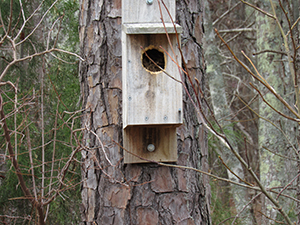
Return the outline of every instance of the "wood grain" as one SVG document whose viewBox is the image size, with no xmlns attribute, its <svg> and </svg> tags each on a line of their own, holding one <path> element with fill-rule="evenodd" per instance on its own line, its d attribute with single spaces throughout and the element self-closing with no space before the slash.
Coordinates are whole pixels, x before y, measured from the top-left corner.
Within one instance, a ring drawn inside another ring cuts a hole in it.
<svg viewBox="0 0 300 225">
<path fill-rule="evenodd" d="M 123 86 L 123 128 L 134 125 L 152 125 L 173 124 L 174 126 L 182 124 L 182 85 L 178 82 L 166 75 L 163 71 L 154 73 L 147 71 L 142 65 L 142 58 L 143 50 L 150 46 L 152 46 L 162 51 L 161 46 L 172 55 L 172 51 L 165 34 L 145 34 L 129 35 L 123 34 L 122 38 L 123 50 L 123 68 L 122 72 Z M 166 72 L 177 80 L 180 80 L 180 75 L 177 67 L 165 53 Z M 176 37 L 174 34 L 170 34 L 170 38 L 174 49 L 177 58 L 180 59 L 178 50 L 176 47 Z"/>
<path fill-rule="evenodd" d="M 127 24 L 123 24 L 122 27 L 123 32 L 124 32 L 127 34 L 165 34 L 167 30 L 167 33 L 173 33 L 173 34 L 177 32 L 178 34 L 182 33 L 182 29 L 180 25 L 175 24 L 176 28 L 176 32 L 172 23 L 165 23 L 165 25 L 164 26 L 161 22 L 159 23 L 141 23 Z"/>
<path fill-rule="evenodd" d="M 134 156 L 136 155 L 149 160 L 161 162 L 177 162 L 177 148 L 176 127 L 158 126 L 155 127 L 151 126 L 132 126 L 125 129 L 123 133 L 124 140 L 123 147 L 134 154 L 124 151 L 124 163 L 128 164 L 131 163 L 144 163 L 149 162 Z M 155 151 L 151 152 L 147 150 L 147 146 L 152 143 L 155 147 Z"/>
<path fill-rule="evenodd" d="M 123 0 L 122 3 L 122 17 L 123 23 L 150 23 L 161 22 L 161 17 L 159 8 L 157 0 L 153 0 L 153 4 L 149 5 L 146 2 L 146 0 Z M 175 19 L 175 1 L 171 0 L 164 0 L 165 3 L 173 19 Z M 164 22 L 171 22 L 171 20 L 167 12 L 161 4 Z"/>
</svg>

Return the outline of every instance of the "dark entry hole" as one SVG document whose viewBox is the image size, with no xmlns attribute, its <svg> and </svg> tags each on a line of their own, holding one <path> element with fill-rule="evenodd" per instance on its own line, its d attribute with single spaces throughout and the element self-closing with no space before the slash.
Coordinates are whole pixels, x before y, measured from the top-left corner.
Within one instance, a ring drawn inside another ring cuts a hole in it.
<svg viewBox="0 0 300 225">
<path fill-rule="evenodd" d="M 142 61 L 143 67 L 147 70 L 151 72 L 158 72 L 163 70 L 161 69 L 165 69 L 165 58 L 164 53 L 154 48 L 152 48 L 143 52 L 142 57 Z M 152 61 L 150 60 L 151 58 L 152 60 Z M 156 62 L 157 65 L 155 65 Z M 156 66 L 158 65 L 159 67 Z M 155 63 L 153 63 L 154 61 Z"/>
</svg>

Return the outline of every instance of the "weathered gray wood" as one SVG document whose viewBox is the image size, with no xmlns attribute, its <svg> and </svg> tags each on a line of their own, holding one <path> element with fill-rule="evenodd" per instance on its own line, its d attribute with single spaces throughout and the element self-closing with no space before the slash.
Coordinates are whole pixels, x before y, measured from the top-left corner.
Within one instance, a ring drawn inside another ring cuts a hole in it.
<svg viewBox="0 0 300 225">
<path fill-rule="evenodd" d="M 176 25 L 177 29 L 175 31 L 173 23 L 157 23 L 157 12 L 159 13 L 157 2 L 150 5 L 145 2 L 138 2 L 136 10 L 127 17 L 126 12 L 135 7 L 137 2 L 123 0 L 123 4 L 122 51 L 123 121 L 124 135 L 123 140 L 124 148 L 132 153 L 124 152 L 124 163 L 134 163 L 147 162 L 133 155 L 138 155 L 145 159 L 156 161 L 173 162 L 177 161 L 177 153 L 176 126 L 181 125 L 183 121 L 182 102 L 182 87 L 181 80 L 178 68 L 172 60 L 181 65 L 181 59 L 178 48 L 176 46 L 180 45 L 180 36 L 178 37 L 179 43 L 177 43 L 176 32 L 180 33 L 182 30 L 180 26 Z M 155 51 L 154 57 L 159 55 L 158 59 L 152 58 L 156 63 L 161 62 L 161 70 L 154 65 L 150 66 L 145 52 Z M 156 148 L 154 152 L 149 152 L 146 147 L 150 144 Z M 167 1 L 169 7 L 172 11 L 176 1 Z M 152 17 L 145 20 L 145 16 L 149 18 L 148 12 L 151 12 Z M 151 128 L 140 125 L 160 126 Z M 170 37 L 170 44 L 166 34 L 166 30 Z M 151 136 L 150 140 L 144 140 L 147 136 Z M 167 57 L 167 53 L 171 53 L 171 57 Z M 163 127 L 160 125 L 166 125 L 169 127 Z M 143 15 L 136 16 L 141 13 Z M 172 14 L 174 19 L 175 14 Z"/>
<path fill-rule="evenodd" d="M 123 23 L 154 23 L 161 22 L 161 17 L 157 0 L 153 0 L 153 4 L 149 4 L 148 5 L 146 0 L 123 0 L 122 3 L 122 17 Z M 165 3 L 174 21 L 175 17 L 175 1 L 171 0 L 164 0 Z M 163 14 L 163 18 L 165 22 L 171 22 L 171 20 L 167 12 L 161 3 L 162 12 Z"/>
<path fill-rule="evenodd" d="M 87 60 L 80 64 L 80 78 L 84 113 L 82 117 L 82 128 L 87 128 L 84 134 L 85 145 L 86 149 L 82 151 L 82 179 L 85 183 L 82 187 L 82 225 L 90 225 L 94 224 L 103 225 L 138 225 L 147 223 L 165 225 L 180 224 L 201 225 L 210 224 L 209 210 L 208 205 L 209 188 L 207 179 L 193 171 L 163 167 L 144 163 L 123 165 L 123 151 L 112 140 L 119 143 L 123 143 L 121 113 L 122 113 L 121 60 L 121 0 L 108 1 L 90 0 L 80 0 L 80 22 L 81 56 Z M 204 85 L 204 61 L 202 55 L 201 40 L 203 33 L 201 29 L 202 20 L 201 3 L 197 0 L 190 1 L 177 1 L 177 21 L 183 28 L 183 54 L 187 61 L 187 69 Z M 184 95 L 184 126 L 177 127 L 177 145 L 178 159 L 177 164 L 207 170 L 207 146 L 205 130 L 197 120 L 196 114 L 186 95 Z M 105 157 L 99 141 L 90 130 L 97 134 L 103 145 L 105 151 L 114 166 L 110 165 Z"/>
<path fill-rule="evenodd" d="M 175 24 L 176 28 L 176 32 L 172 23 L 165 23 L 165 25 L 162 24 L 164 23 L 136 23 L 134 24 L 123 24 L 122 29 L 124 33 L 129 34 L 165 34 L 166 32 L 169 33 L 175 33 L 177 32 L 178 34 L 182 33 L 182 27 L 177 24 Z"/>
<path fill-rule="evenodd" d="M 123 127 L 125 128 L 130 125 L 151 125 L 155 124 L 159 125 L 164 124 L 173 124 L 175 125 L 182 124 L 182 84 L 171 78 L 162 71 L 154 73 L 149 72 L 143 67 L 141 58 L 143 52 L 147 47 L 152 46 L 158 49 L 162 46 L 166 51 L 170 53 L 172 57 L 179 59 L 179 63 L 181 62 L 178 49 L 176 47 L 176 37 L 173 33 L 170 37 L 176 56 L 172 56 L 172 51 L 165 34 L 129 35 L 124 34 L 122 37 L 123 49 L 122 80 L 123 84 Z M 165 53 L 166 66 L 165 71 L 171 76 L 180 81 L 180 75 L 177 67 Z"/>
<path fill-rule="evenodd" d="M 142 163 L 149 162 L 135 156 L 135 154 L 145 159 L 154 161 L 163 162 L 177 162 L 177 146 L 176 131 L 176 127 L 156 126 L 157 127 L 145 126 L 132 126 L 126 128 L 123 133 L 124 134 L 123 138 L 124 138 L 123 144 L 125 148 L 132 152 L 133 154 L 124 151 L 124 163 Z M 147 148 L 150 143 L 156 148 L 153 152 L 148 151 Z"/>
</svg>

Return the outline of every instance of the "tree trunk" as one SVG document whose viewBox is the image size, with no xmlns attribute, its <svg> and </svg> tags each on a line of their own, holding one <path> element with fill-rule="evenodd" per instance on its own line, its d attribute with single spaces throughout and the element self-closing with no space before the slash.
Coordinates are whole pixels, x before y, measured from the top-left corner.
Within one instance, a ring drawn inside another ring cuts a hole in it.
<svg viewBox="0 0 300 225">
<path fill-rule="evenodd" d="M 296 175 L 297 171 L 295 171 L 296 163 L 290 160 L 274 155 L 271 151 L 275 152 L 280 155 L 284 155 L 290 158 L 295 158 L 295 154 L 292 150 L 290 143 L 295 143 L 292 145 L 297 146 L 296 142 L 297 134 L 297 124 L 281 116 L 268 106 L 261 100 L 259 107 L 260 116 L 265 119 L 259 119 L 259 146 L 261 150 L 260 156 L 261 158 L 261 182 L 267 187 L 279 187 L 284 186 L 292 180 Z M 282 98 L 284 98 L 290 105 L 294 104 L 293 87 L 293 82 L 291 72 L 288 68 L 288 61 L 285 55 L 281 54 L 275 54 L 271 52 L 266 52 L 257 56 L 258 62 L 258 72 L 263 76 Z M 256 17 L 258 30 L 257 41 L 258 52 L 265 50 L 272 50 L 276 52 L 284 51 L 284 47 L 279 28 L 275 20 L 272 20 L 258 12 Z M 292 116 L 288 109 L 285 108 L 270 91 L 265 88 L 261 88 L 265 100 L 271 104 L 278 111 L 288 115 Z M 270 207 L 271 203 L 266 199 L 263 205 L 263 213 L 269 217 L 274 219 L 278 216 L 277 211 Z M 277 2 L 274 2 L 277 16 L 280 21 L 285 21 L 285 17 Z M 262 1 L 260 7 L 264 10 L 268 10 L 272 12 L 268 1 Z M 287 211 L 292 207 L 293 203 L 286 199 L 284 205 Z M 284 193 L 292 195 L 288 190 Z M 283 27 L 287 30 L 289 28 Z"/>
<path fill-rule="evenodd" d="M 293 14 L 292 21 L 290 22 L 294 23 L 297 19 L 299 16 L 300 5 L 299 1 L 294 1 L 290 4 L 292 4 Z M 300 52 L 299 48 L 296 52 L 295 68 L 295 72 L 296 76 L 298 79 L 298 85 L 299 87 L 300 77 Z M 299 34 L 300 26 L 298 22 L 298 25 L 294 27 L 293 32 L 293 33 L 295 40 L 296 46 L 300 46 L 300 39 Z M 297 204 L 295 212 L 296 212 L 297 218 L 297 224 L 300 224 L 300 203 L 298 200 Z M 298 176 L 296 186 L 297 187 L 296 192 L 297 199 L 300 200 L 300 176 Z M 300 156 L 299 158 L 300 152 L 300 147 L 298 144 L 298 157 L 296 156 L 298 160 L 297 165 L 297 174 L 300 174 Z M 300 128 L 298 124 L 298 128 L 295 129 L 296 134 L 297 138 L 297 142 L 300 143 L 300 136 L 299 134 Z M 299 111 L 300 109 L 298 109 L 298 113 Z"/>
<path fill-rule="evenodd" d="M 80 66 L 80 76 L 84 113 L 82 119 L 82 125 L 85 130 L 84 137 L 85 149 L 82 153 L 82 224 L 210 224 L 208 198 L 209 194 L 209 186 L 207 178 L 193 171 L 159 166 L 155 164 L 136 164 L 124 165 L 122 161 L 123 151 L 116 143 L 122 143 L 121 74 L 121 0 L 108 1 L 80 0 L 80 27 L 81 54 L 85 60 Z M 203 35 L 202 24 L 202 6 L 197 0 L 188 2 L 182 1 L 177 1 L 177 21 L 183 27 L 182 42 L 182 49 L 190 74 L 204 85 L 204 62 L 201 48 Z M 177 129 L 178 143 L 178 165 L 184 165 L 207 170 L 207 146 L 205 129 L 198 120 L 194 108 L 184 92 L 184 116 L 185 124 Z"/>
<path fill-rule="evenodd" d="M 213 3 L 206 0 L 205 3 L 205 12 L 204 25 L 206 33 L 205 38 L 205 58 L 207 62 L 207 73 L 209 90 L 212 108 L 214 112 L 214 116 L 224 131 L 232 133 L 233 129 L 229 120 L 225 119 L 231 114 L 230 109 L 230 105 L 227 99 L 226 86 L 222 72 L 222 57 L 218 43 L 219 41 L 213 26 L 213 21 L 217 18 L 213 18 L 215 11 L 218 6 Z M 218 191 L 214 191 L 220 195 L 215 197 L 222 202 L 222 207 L 225 206 L 229 207 L 231 204 L 231 209 L 234 215 L 235 213 L 235 208 L 238 207 L 240 200 L 234 199 L 231 193 L 236 193 L 237 191 L 241 191 L 241 188 L 231 185 L 227 182 L 217 181 L 213 183 Z M 214 146 L 209 158 L 213 161 L 219 161 L 218 157 L 221 157 L 229 168 L 236 172 L 241 170 L 241 165 L 228 148 L 221 143 L 221 141 L 216 140 L 210 142 L 216 146 Z M 218 169 L 212 169 L 214 174 L 222 177 L 229 178 L 238 182 L 238 179 L 222 164 L 216 168 Z M 221 218 L 218 213 L 219 209 L 214 209 L 216 216 L 211 217 L 221 221 L 225 218 Z M 216 156 L 213 156 L 214 149 L 217 153 Z"/>
<path fill-rule="evenodd" d="M 239 154 L 245 159 L 258 178 L 260 178 L 260 163 L 258 141 L 258 118 L 246 105 L 256 112 L 258 112 L 258 101 L 256 97 L 257 94 L 254 89 L 250 87 L 249 83 L 256 83 L 250 75 L 245 73 L 244 68 L 237 63 L 232 63 L 231 68 L 232 74 L 238 76 L 241 82 L 237 86 L 236 93 L 232 93 L 233 98 L 231 106 L 232 114 L 236 115 L 235 119 L 237 122 L 234 128 L 235 131 L 242 135 L 241 136 L 240 140 L 237 140 L 237 146 Z M 244 224 L 253 224 L 260 225 L 262 224 L 261 205 L 262 196 L 255 197 L 260 192 L 249 189 L 245 190 L 245 198 L 241 202 L 243 207 L 251 201 L 249 207 L 249 211 L 247 214 L 248 218 L 243 221 Z M 230 43 L 232 49 L 239 59 L 245 59 L 240 50 L 242 50 L 246 55 L 251 56 L 254 50 L 253 48 L 254 42 L 250 37 L 254 37 L 255 34 L 243 32 L 235 38 L 234 44 Z M 231 14 L 233 22 L 237 19 L 242 21 L 253 20 L 253 10 L 242 3 L 236 10 L 237 12 Z M 257 185 L 256 181 L 249 172 L 248 168 L 243 166 L 244 179 L 249 183 Z M 250 63 L 245 60 L 244 62 L 250 69 L 251 67 Z M 244 24 L 245 28 L 248 24 Z"/>
<path fill-rule="evenodd" d="M 216 35 L 214 29 L 223 30 L 222 36 L 239 59 L 243 59 L 241 49 L 248 55 L 252 55 L 253 40 L 253 36 L 252 32 L 224 32 L 224 30 L 233 30 L 237 28 L 247 28 L 252 21 L 251 14 L 246 6 L 236 1 L 222 2 L 224 1 L 206 1 L 205 17 L 206 43 L 205 58 L 207 61 L 207 74 L 209 81 L 210 97 L 215 117 L 237 152 L 246 160 L 259 178 L 259 161 L 257 121 L 256 117 L 246 105 L 257 111 L 257 101 L 253 100 L 255 94 L 248 84 L 253 81 L 250 75 L 245 74 L 244 68 L 237 63 L 229 59 L 231 56 L 226 46 L 219 44 L 220 40 Z M 223 204 L 231 207 L 231 213 L 234 215 L 242 210 L 257 193 L 250 189 L 246 189 L 226 183 L 229 188 L 225 189 L 226 185 L 219 185 L 221 198 Z M 236 157 L 225 147 L 214 146 L 214 147 L 228 167 L 242 178 L 250 183 L 256 183 L 247 168 L 243 167 Z M 243 210 L 243 224 L 260 224 L 261 218 L 260 208 L 261 204 L 260 198 L 257 198 L 252 201 L 247 210 Z M 221 173 L 222 169 L 227 170 L 228 176 L 231 180 L 240 180 L 235 176 L 221 164 L 223 166 L 217 168 L 215 173 Z M 221 216 L 215 216 L 217 220 L 221 221 Z M 216 215 L 220 212 L 215 208 Z M 234 193 L 230 199 L 230 193 Z"/>
</svg>

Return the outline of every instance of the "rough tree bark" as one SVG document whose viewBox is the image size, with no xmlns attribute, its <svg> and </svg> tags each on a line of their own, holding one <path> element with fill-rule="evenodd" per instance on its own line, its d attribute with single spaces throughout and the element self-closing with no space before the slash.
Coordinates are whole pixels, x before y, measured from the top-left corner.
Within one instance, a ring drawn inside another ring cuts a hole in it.
<svg viewBox="0 0 300 225">
<path fill-rule="evenodd" d="M 245 74 L 245 70 L 235 61 L 230 59 L 229 52 L 226 46 L 222 45 L 214 30 L 215 28 L 219 30 L 222 36 L 228 43 L 230 47 L 240 59 L 244 58 L 241 52 L 242 49 L 247 55 L 251 55 L 253 51 L 253 32 L 242 32 L 243 28 L 248 28 L 253 21 L 253 9 L 247 7 L 238 0 L 225 2 L 221 1 L 206 1 L 205 19 L 206 41 L 205 58 L 207 61 L 207 76 L 209 80 L 210 98 L 215 117 L 221 126 L 234 147 L 244 159 L 247 159 L 252 168 L 259 178 L 259 160 L 258 141 L 257 118 L 246 105 L 257 111 L 258 102 L 253 99 L 256 94 L 250 86 L 249 81 L 253 82 L 252 77 Z M 231 211 L 234 215 L 242 210 L 257 193 L 250 189 L 246 189 L 226 183 L 223 186 L 224 193 L 221 189 L 223 205 L 230 205 Z M 255 181 L 249 173 L 248 168 L 243 167 L 232 153 L 224 146 L 223 149 L 219 147 L 215 148 L 222 149 L 218 153 L 229 168 L 241 177 L 251 183 L 255 183 Z M 260 224 L 261 216 L 260 210 L 261 200 L 257 197 L 248 208 L 250 210 L 244 210 L 243 215 L 243 224 Z M 215 169 L 219 173 L 225 169 L 230 179 L 239 180 L 221 164 L 222 168 Z M 241 32 L 227 32 L 240 27 Z M 230 193 L 234 193 L 231 199 Z M 230 188 L 225 189 L 226 185 Z"/>
<path fill-rule="evenodd" d="M 258 178 L 260 178 L 260 164 L 258 140 L 258 118 L 251 110 L 258 112 L 258 105 L 257 94 L 249 84 L 250 82 L 255 83 L 250 75 L 245 75 L 245 70 L 237 63 L 232 63 L 231 68 L 232 74 L 238 76 L 241 83 L 237 86 L 236 93 L 232 93 L 233 99 L 231 106 L 232 114 L 237 116 L 234 118 L 237 122 L 234 128 L 237 132 L 241 134 L 241 140 L 238 140 L 237 146 L 239 154 L 245 159 L 246 159 Z M 252 201 L 249 207 L 248 218 L 243 221 L 244 224 L 252 224 L 261 225 L 262 223 L 261 207 L 262 197 L 255 197 L 259 192 L 250 189 L 246 189 L 244 199 L 242 200 L 243 206 L 252 200 Z M 251 56 L 254 50 L 253 46 L 254 42 L 251 37 L 255 38 L 255 33 L 246 32 L 242 32 L 230 46 L 236 54 L 239 59 L 245 59 L 240 50 L 242 50 L 246 55 Z M 231 21 L 240 20 L 243 22 L 245 27 L 253 21 L 254 10 L 243 4 L 242 4 L 236 8 L 236 12 L 231 14 Z M 251 175 L 246 167 L 243 166 L 244 179 L 252 184 L 257 184 L 255 180 Z M 251 68 L 249 63 L 244 61 L 247 66 Z M 247 105 L 252 108 L 250 109 L 246 106 Z M 231 79 L 228 83 L 234 79 Z"/>
<path fill-rule="evenodd" d="M 121 74 L 121 0 L 106 1 L 92 0 L 80 0 L 80 29 L 81 55 L 85 60 L 80 66 L 80 78 L 84 113 L 82 119 L 82 125 L 85 130 L 83 139 L 87 150 L 82 152 L 82 224 L 202 224 L 210 224 L 208 200 L 209 186 L 207 178 L 192 171 L 158 166 L 154 164 L 142 164 L 124 165 L 122 161 L 123 153 L 121 148 L 112 141 L 122 143 Z M 177 21 L 183 27 L 182 42 L 182 48 L 189 72 L 204 85 L 204 62 L 202 52 L 202 9 L 201 1 L 177 1 Z M 194 109 L 186 95 L 184 95 L 184 126 L 178 127 L 178 164 L 190 166 L 207 170 L 207 147 L 205 130 L 198 120 Z"/>
<path fill-rule="evenodd" d="M 295 24 L 295 22 L 299 16 L 300 5 L 299 1 L 292 1 L 291 4 L 291 10 L 293 10 L 293 11 L 289 13 L 292 14 L 291 22 Z M 299 47 L 296 53 L 295 66 L 295 70 L 296 76 L 298 79 L 298 85 L 300 81 L 300 52 Z M 298 25 L 294 27 L 293 32 L 293 37 L 295 38 L 295 42 L 297 46 L 300 46 L 300 39 L 299 35 L 300 25 L 298 21 Z M 300 224 L 300 202 L 297 202 L 296 210 L 295 210 L 297 217 L 297 224 Z M 300 177 L 298 177 L 297 180 L 296 187 L 297 187 L 296 191 L 296 195 L 298 200 L 300 199 Z M 300 157 L 299 159 L 300 151 L 300 147 L 298 144 L 298 157 L 295 157 L 298 159 L 297 166 L 297 174 L 300 174 Z M 297 138 L 297 142 L 300 143 L 300 137 L 299 133 L 300 131 L 300 127 L 298 126 L 299 127 L 295 129 L 296 136 Z"/>
<path fill-rule="evenodd" d="M 279 154 L 285 155 L 291 158 L 295 157 L 294 153 L 291 148 L 291 143 L 296 143 L 297 133 L 297 128 L 293 122 L 282 117 L 269 107 L 261 100 L 259 107 L 260 116 L 273 122 L 277 127 L 262 119 L 259 122 L 259 143 L 261 151 L 260 156 L 261 163 L 260 168 L 261 176 L 261 180 L 266 187 L 280 187 L 291 181 L 296 175 L 296 166 L 294 162 L 280 157 L 274 156 L 274 154 L 265 149 L 269 149 Z M 291 71 L 289 70 L 287 57 L 283 54 L 275 54 L 271 52 L 266 52 L 257 56 L 258 62 L 258 69 L 261 74 L 272 86 L 290 105 L 294 105 L 294 96 L 289 93 L 293 93 L 293 81 L 291 75 Z M 276 52 L 284 51 L 283 41 L 282 40 L 280 30 L 275 20 L 270 19 L 261 13 L 257 13 L 256 19 L 258 29 L 257 36 L 257 42 L 258 52 L 265 50 L 272 50 Z M 292 114 L 268 91 L 263 89 L 261 90 L 265 98 L 275 109 L 288 115 Z M 271 218 L 276 218 L 278 213 L 277 211 L 270 207 L 270 203 L 266 198 L 262 205 L 262 212 Z M 285 17 L 278 3 L 274 2 L 278 19 L 284 21 L 283 26 L 285 26 Z M 259 6 L 264 10 L 272 12 L 269 1 L 262 1 Z M 293 205 L 286 198 L 285 203 L 285 208 L 288 209 Z M 267 223 L 268 219 L 265 219 L 264 223 Z M 277 168 L 284 168 L 279 170 Z M 283 133 L 287 136 L 286 138 Z"/>
<path fill-rule="evenodd" d="M 213 22 L 217 18 L 214 18 L 216 9 L 218 6 L 214 3 L 205 0 L 205 8 L 204 25 L 206 34 L 205 37 L 205 58 L 207 62 L 207 68 L 206 72 L 207 76 L 210 97 L 212 108 L 214 112 L 214 117 L 223 128 L 231 132 L 233 130 L 229 120 L 225 119 L 231 114 L 230 105 L 227 100 L 226 87 L 225 81 L 222 72 L 222 56 L 220 52 L 220 48 L 218 44 L 219 40 L 215 32 Z M 214 183 L 218 188 L 219 196 L 215 197 L 222 201 L 222 205 L 231 206 L 233 211 L 237 202 L 234 199 L 230 193 L 237 193 L 237 189 L 233 190 L 236 186 L 231 185 L 227 182 L 218 181 Z M 241 170 L 241 165 L 238 161 L 232 154 L 228 148 L 224 146 L 221 142 L 217 141 L 214 148 L 218 155 L 214 157 L 211 152 L 210 161 L 219 156 L 224 160 L 226 164 L 234 171 Z M 223 177 L 229 178 L 233 180 L 238 181 L 236 177 L 234 176 L 221 164 L 213 173 L 217 174 Z"/>
</svg>

